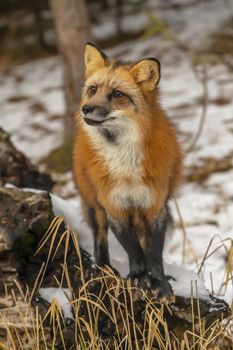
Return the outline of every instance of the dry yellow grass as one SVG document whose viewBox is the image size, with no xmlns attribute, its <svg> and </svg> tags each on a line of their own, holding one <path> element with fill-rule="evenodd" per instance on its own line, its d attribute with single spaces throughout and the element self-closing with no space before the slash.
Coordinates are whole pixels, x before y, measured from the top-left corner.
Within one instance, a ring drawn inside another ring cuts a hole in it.
<svg viewBox="0 0 233 350">
<path fill-rule="evenodd" d="M 50 240 L 50 249 L 47 261 L 43 265 L 33 290 L 29 292 L 24 293 L 16 280 L 20 298 L 15 296 L 14 292 L 7 292 L 12 305 L 0 311 L 0 350 L 6 350 L 77 349 L 104 350 L 108 349 L 131 350 L 148 350 L 152 349 L 171 350 L 202 350 L 206 349 L 219 350 L 225 349 L 229 350 L 233 348 L 232 342 L 233 315 L 223 322 L 216 321 L 210 326 L 206 326 L 200 315 L 199 303 L 195 312 L 194 301 L 192 301 L 192 328 L 182 332 L 171 332 L 164 316 L 165 308 L 169 313 L 169 305 L 158 305 L 143 292 L 145 307 L 143 311 L 143 322 L 138 322 L 135 301 L 134 302 L 135 289 L 131 285 L 130 280 L 125 281 L 115 275 L 111 269 L 100 269 L 98 274 L 91 280 L 85 281 L 82 263 L 80 257 L 80 266 L 77 270 L 81 277 L 82 285 L 75 297 L 69 301 L 72 307 L 74 318 L 73 328 L 74 346 L 70 347 L 66 342 L 70 337 L 70 331 L 57 300 L 53 299 L 44 316 L 40 314 L 38 307 L 32 308 L 31 303 L 33 296 L 40 285 L 50 259 L 55 255 L 62 241 L 65 240 L 65 245 L 62 280 L 65 280 L 70 287 L 69 273 L 66 262 L 67 253 L 70 240 L 72 240 L 79 257 L 80 253 L 77 237 L 68 226 L 61 236 L 58 246 L 54 247 L 55 238 L 63 219 L 55 218 L 38 249 L 42 249 L 45 243 Z M 116 327 L 115 337 L 105 338 L 99 328 L 99 324 L 103 317 L 107 320 L 106 327 L 113 323 Z M 232 245 L 227 254 L 225 287 L 232 276 Z M 96 281 L 100 286 L 98 294 L 93 294 L 91 287 Z M 64 281 L 57 281 L 58 287 Z M 80 310 L 86 309 L 85 316 Z M 208 258 L 209 248 L 204 258 Z M 107 296 L 108 304 L 103 301 Z"/>
</svg>

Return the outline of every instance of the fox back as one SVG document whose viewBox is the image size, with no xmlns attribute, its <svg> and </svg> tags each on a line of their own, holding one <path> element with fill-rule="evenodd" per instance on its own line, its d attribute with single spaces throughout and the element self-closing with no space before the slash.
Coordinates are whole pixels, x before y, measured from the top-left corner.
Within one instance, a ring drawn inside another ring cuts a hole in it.
<svg viewBox="0 0 233 350">
<path fill-rule="evenodd" d="M 82 200 L 85 215 L 93 231 L 95 244 L 95 257 L 98 264 L 109 264 L 109 259 L 107 245 L 107 231 L 109 224 L 129 256 L 131 274 L 138 274 L 138 269 L 145 274 L 154 270 L 151 262 L 151 258 L 147 258 L 150 243 L 156 244 L 153 239 L 155 232 L 164 231 L 156 249 L 163 251 L 163 244 L 166 226 L 169 216 L 167 202 L 174 194 L 181 180 L 182 159 L 181 152 L 174 128 L 166 116 L 160 105 L 159 100 L 158 84 L 160 79 L 160 62 L 154 58 L 143 59 L 134 63 L 125 64 L 109 58 L 93 44 L 87 44 L 85 51 L 86 81 L 83 90 L 83 96 L 77 116 L 77 133 L 74 151 L 74 172 L 76 181 Z M 141 260 L 142 268 L 138 267 L 137 259 Z"/>
</svg>

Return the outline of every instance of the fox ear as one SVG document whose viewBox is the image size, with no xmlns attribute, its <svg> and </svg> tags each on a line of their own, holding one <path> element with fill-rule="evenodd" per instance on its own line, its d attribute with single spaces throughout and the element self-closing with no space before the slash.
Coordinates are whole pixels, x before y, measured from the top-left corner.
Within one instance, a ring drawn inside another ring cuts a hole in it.
<svg viewBox="0 0 233 350">
<path fill-rule="evenodd" d="M 97 70 L 104 67 L 108 64 L 108 60 L 106 55 L 93 44 L 91 43 L 86 43 L 85 48 L 84 59 L 86 71 L 86 77 L 88 77 Z"/>
<path fill-rule="evenodd" d="M 144 90 L 150 91 L 154 90 L 158 83 L 160 79 L 160 63 L 157 59 L 153 58 L 147 58 L 149 59 L 144 59 L 134 64 L 130 71 L 130 73 L 133 77 L 136 82 L 137 83 L 141 85 Z"/>
</svg>

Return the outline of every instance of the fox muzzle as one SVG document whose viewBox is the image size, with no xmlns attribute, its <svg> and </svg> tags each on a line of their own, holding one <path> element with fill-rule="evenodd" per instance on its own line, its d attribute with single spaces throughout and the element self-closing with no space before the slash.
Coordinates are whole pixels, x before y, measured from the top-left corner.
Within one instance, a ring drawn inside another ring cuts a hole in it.
<svg viewBox="0 0 233 350">
<path fill-rule="evenodd" d="M 105 121 L 105 120 L 109 113 L 109 111 L 104 107 L 93 105 L 89 105 L 85 104 L 82 108 L 82 115 L 83 117 L 85 122 L 90 125 L 95 125 L 100 124 Z"/>
</svg>

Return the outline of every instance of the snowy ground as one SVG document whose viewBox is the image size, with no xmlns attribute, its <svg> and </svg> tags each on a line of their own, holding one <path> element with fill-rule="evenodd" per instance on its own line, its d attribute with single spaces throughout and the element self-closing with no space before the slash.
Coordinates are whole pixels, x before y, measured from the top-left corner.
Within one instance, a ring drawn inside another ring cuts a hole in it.
<svg viewBox="0 0 233 350">
<path fill-rule="evenodd" d="M 177 38 L 177 42 L 167 41 L 163 35 L 125 43 L 110 49 L 106 52 L 128 59 L 136 59 L 147 56 L 158 56 L 162 62 L 161 102 L 168 115 L 177 125 L 184 150 L 188 148 L 198 128 L 203 106 L 203 86 L 199 78 L 205 68 L 208 105 L 203 130 L 194 150 L 185 154 L 185 175 L 207 167 L 210 161 L 215 163 L 214 172 L 203 182 L 184 183 L 177 198 L 186 234 L 185 243 L 183 238 L 184 234 L 176 206 L 172 203 L 172 210 L 177 225 L 172 239 L 168 236 L 165 257 L 167 262 L 184 263 L 197 272 L 211 239 L 214 239 L 208 253 L 210 257 L 205 261 L 201 270 L 208 288 L 224 296 L 228 302 L 232 301 L 233 292 L 231 275 L 226 291 L 220 287 L 225 276 L 226 256 L 225 245 L 216 250 L 223 242 L 229 248 L 231 243 L 227 238 L 233 239 L 233 159 L 233 80 L 232 69 L 223 61 L 216 61 L 214 65 L 205 60 L 205 66 L 199 64 L 198 75 L 194 72 L 192 51 L 193 47 L 203 48 L 207 46 L 212 32 L 220 29 L 223 23 L 233 17 L 233 1 L 225 1 L 229 5 L 223 6 L 221 1 L 216 1 L 201 2 L 198 7 L 184 6 L 179 14 L 171 5 L 152 13 L 157 16 L 161 14 L 169 23 L 170 27 Z M 58 57 L 21 65 L 6 76 L 0 76 L 0 126 L 10 133 L 16 146 L 34 161 L 37 162 L 61 144 L 61 116 L 64 112 L 64 100 L 62 90 L 62 78 L 61 67 Z M 55 177 L 64 184 L 56 193 L 77 205 L 76 196 L 71 174 L 67 173 Z M 226 159 L 230 159 L 224 172 L 218 172 L 221 162 Z M 94 27 L 95 36 L 100 36 L 107 27 Z M 145 14 L 137 18 L 139 25 L 145 25 Z M 119 265 L 123 263 L 123 253 L 119 253 L 117 258 Z M 190 48 L 186 52 L 180 48 L 180 41 Z M 135 21 L 129 20 L 128 25 L 135 26 Z M 179 1 L 183 3 L 192 3 L 189 1 Z M 233 61 L 232 57 L 227 60 Z"/>
</svg>

